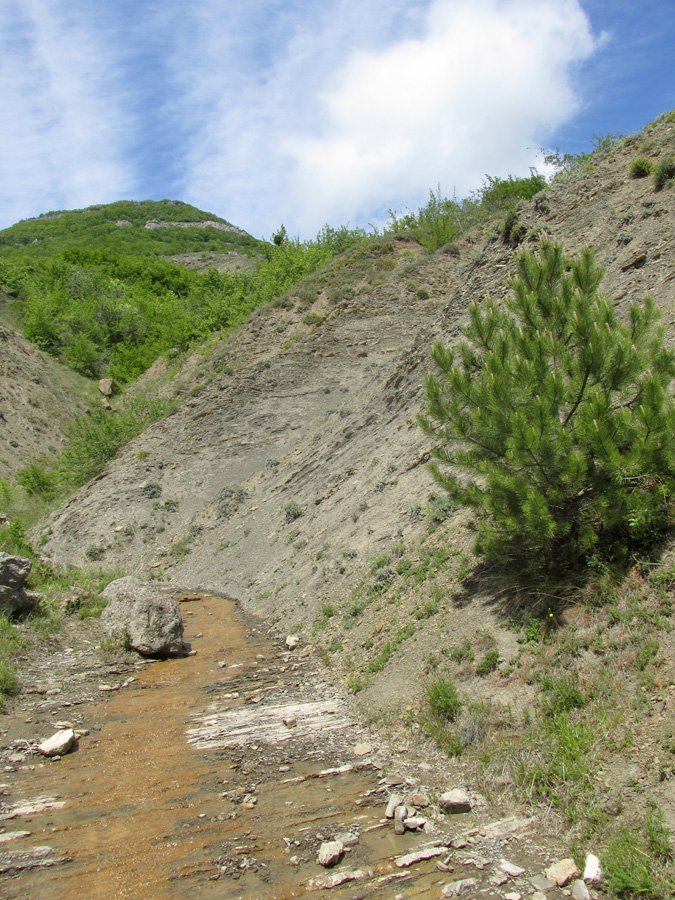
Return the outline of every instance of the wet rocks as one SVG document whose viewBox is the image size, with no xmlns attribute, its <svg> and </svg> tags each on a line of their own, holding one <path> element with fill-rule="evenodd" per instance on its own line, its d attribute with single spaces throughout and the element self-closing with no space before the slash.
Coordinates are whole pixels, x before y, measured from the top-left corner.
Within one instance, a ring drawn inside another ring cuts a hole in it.
<svg viewBox="0 0 675 900">
<path fill-rule="evenodd" d="M 65 755 L 72 749 L 75 738 L 74 732 L 72 728 L 66 728 L 57 732 L 51 737 L 41 743 L 38 748 L 39 752 L 46 757 L 52 757 Z"/>
<path fill-rule="evenodd" d="M 24 613 L 30 610 L 35 602 L 35 595 L 26 592 L 23 586 L 32 566 L 31 560 L 20 556 L 11 555 L 0 551 L 0 614 L 11 616 Z"/>
<path fill-rule="evenodd" d="M 143 656 L 163 656 L 181 652 L 183 645 L 183 623 L 178 603 L 165 595 L 152 585 L 146 584 L 133 577 L 126 577 L 110 583 L 101 594 L 109 602 L 101 616 L 101 626 L 108 635 L 123 642 Z"/>
</svg>

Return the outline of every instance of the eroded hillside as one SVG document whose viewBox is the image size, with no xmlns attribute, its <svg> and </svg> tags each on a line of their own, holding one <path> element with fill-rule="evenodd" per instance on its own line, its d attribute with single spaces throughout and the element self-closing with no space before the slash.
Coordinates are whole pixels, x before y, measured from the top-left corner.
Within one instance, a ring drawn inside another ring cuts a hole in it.
<svg viewBox="0 0 675 900">
<path fill-rule="evenodd" d="M 181 396 L 181 409 L 126 446 L 101 477 L 83 488 L 41 528 L 42 554 L 54 562 L 84 564 L 92 558 L 164 584 L 222 592 L 285 632 L 296 631 L 374 709 L 400 709 L 418 693 L 428 659 L 439 649 L 489 632 L 506 662 L 517 652 L 516 637 L 503 624 L 499 603 L 463 581 L 472 564 L 465 512 L 447 515 L 422 464 L 428 447 L 414 420 L 423 405 L 423 383 L 433 339 L 455 340 L 470 299 L 505 295 L 517 248 L 504 240 L 502 223 L 494 222 L 469 234 L 454 247 L 428 254 L 413 241 L 388 236 L 354 247 L 277 306 L 259 311 L 237 334 L 209 343 L 181 363 L 160 360 L 145 376 L 142 387 Z M 664 116 L 642 134 L 615 144 L 564 174 L 530 203 L 522 203 L 511 229 L 530 247 L 545 233 L 562 242 L 572 255 L 589 242 L 608 272 L 602 287 L 620 309 L 649 292 L 655 297 L 672 341 L 675 336 L 675 192 L 655 192 L 652 178 L 630 179 L 629 164 L 639 153 L 673 153 L 675 125 Z M 522 708 L 532 698 L 526 685 L 500 685 L 502 701 Z"/>
</svg>

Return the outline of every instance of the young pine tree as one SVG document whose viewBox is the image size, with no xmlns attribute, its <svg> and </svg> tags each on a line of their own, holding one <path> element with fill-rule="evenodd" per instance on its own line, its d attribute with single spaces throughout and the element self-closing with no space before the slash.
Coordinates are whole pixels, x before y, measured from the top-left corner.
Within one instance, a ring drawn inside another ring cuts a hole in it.
<svg viewBox="0 0 675 900">
<path fill-rule="evenodd" d="M 431 352 L 439 373 L 426 378 L 426 415 L 418 417 L 422 429 L 437 441 L 430 468 L 433 476 L 459 504 L 477 510 L 477 551 L 490 561 L 505 564 L 528 580 L 540 580 L 576 567 L 587 557 L 615 558 L 656 539 L 667 524 L 675 478 L 675 409 L 669 388 L 675 375 L 675 354 L 666 348 L 653 298 L 630 306 L 626 323 L 616 318 L 612 302 L 598 291 L 604 273 L 588 248 L 575 260 L 566 257 L 560 245 L 544 243 L 539 254 L 521 252 L 505 309 L 490 299 L 471 305 L 463 339 L 454 351 L 437 341 Z"/>
</svg>

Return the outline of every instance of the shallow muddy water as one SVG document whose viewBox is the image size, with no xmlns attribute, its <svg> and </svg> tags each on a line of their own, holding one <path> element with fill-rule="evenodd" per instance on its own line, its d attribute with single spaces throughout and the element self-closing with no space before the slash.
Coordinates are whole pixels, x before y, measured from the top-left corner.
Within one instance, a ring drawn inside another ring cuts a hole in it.
<svg viewBox="0 0 675 900">
<path fill-rule="evenodd" d="M 63 900 L 77 896 L 86 900 L 172 900 L 183 897 L 280 900 L 301 896 L 325 896 L 310 881 L 327 874 L 315 861 L 319 843 L 347 830 L 360 836 L 336 871 L 358 868 L 370 873 L 362 886 L 352 882 L 329 891 L 335 898 L 414 896 L 440 880 L 431 860 L 414 873 L 395 869 L 392 857 L 427 841 L 423 834 L 397 836 L 380 822 L 388 788 L 372 755 L 353 752 L 363 737 L 345 705 L 316 674 L 307 658 L 281 650 L 258 630 L 247 626 L 231 600 L 194 596 L 182 602 L 186 639 L 197 655 L 152 663 L 137 671 L 135 681 L 86 708 L 89 734 L 81 738 L 78 749 L 56 762 L 36 761 L 34 770 L 24 769 L 12 786 L 11 799 L 15 805 L 47 797 L 44 810 L 5 819 L 5 832 L 24 830 L 31 834 L 11 842 L 13 849 L 52 848 L 45 860 L 69 860 L 0 876 L 0 896 L 5 900 Z"/>
</svg>

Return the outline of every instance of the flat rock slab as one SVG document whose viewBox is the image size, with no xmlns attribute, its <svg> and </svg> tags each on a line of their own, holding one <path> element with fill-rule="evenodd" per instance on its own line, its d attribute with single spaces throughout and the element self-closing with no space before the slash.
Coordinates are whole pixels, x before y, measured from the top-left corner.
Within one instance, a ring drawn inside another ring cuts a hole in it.
<svg viewBox="0 0 675 900">
<path fill-rule="evenodd" d="M 27 800 L 19 801 L 6 811 L 0 814 L 0 820 L 6 820 L 16 818 L 22 816 L 29 816 L 43 811 L 49 809 L 59 809 L 65 807 L 65 801 L 52 797 L 38 797 L 31 800 Z"/>
<path fill-rule="evenodd" d="M 48 846 L 40 846 L 29 849 L 13 851 L 0 851 L 0 873 L 4 873 L 55 865 L 61 863 L 69 861 L 69 857 L 54 857 L 52 848 Z"/>
<path fill-rule="evenodd" d="M 418 850 L 410 852 L 395 859 L 395 865 L 399 868 L 407 868 L 417 863 L 440 856 L 447 854 L 447 847 L 442 846 L 440 847 L 430 847 L 422 848 Z"/>
<path fill-rule="evenodd" d="M 356 723 L 348 718 L 346 711 L 336 699 L 330 699 L 293 704 L 267 706 L 262 703 L 253 707 L 243 707 L 218 713 L 204 717 L 198 726 L 187 731 L 188 741 L 201 749 L 222 748 L 260 741 L 272 744 L 319 735 L 328 731 L 343 731 L 348 728 L 355 727 Z M 296 719 L 296 726 L 290 729 L 284 725 L 284 719 Z"/>
<path fill-rule="evenodd" d="M 308 891 L 331 889 L 349 882 L 362 881 L 372 876 L 372 872 L 368 872 L 356 869 L 358 870 L 345 870 L 310 880 L 306 886 Z"/>
</svg>

